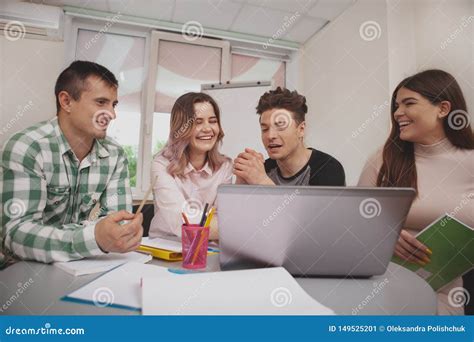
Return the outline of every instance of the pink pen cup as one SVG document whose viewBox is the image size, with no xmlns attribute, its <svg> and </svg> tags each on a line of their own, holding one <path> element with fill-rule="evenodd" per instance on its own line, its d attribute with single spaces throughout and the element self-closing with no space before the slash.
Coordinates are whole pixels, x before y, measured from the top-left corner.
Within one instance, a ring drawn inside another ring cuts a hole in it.
<svg viewBox="0 0 474 342">
<path fill-rule="evenodd" d="M 182 250 L 183 258 L 182 267 L 188 269 L 198 269 L 205 268 L 207 264 L 207 256 L 209 233 L 209 228 L 205 228 L 196 224 L 189 224 L 191 225 L 182 224 Z"/>
</svg>

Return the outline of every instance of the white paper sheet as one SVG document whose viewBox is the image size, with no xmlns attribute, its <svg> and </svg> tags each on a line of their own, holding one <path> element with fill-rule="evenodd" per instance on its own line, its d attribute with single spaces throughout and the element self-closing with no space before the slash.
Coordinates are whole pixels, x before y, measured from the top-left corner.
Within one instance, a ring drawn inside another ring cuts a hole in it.
<svg viewBox="0 0 474 342">
<path fill-rule="evenodd" d="M 67 262 L 57 262 L 53 265 L 74 276 L 78 276 L 103 272 L 110 270 L 120 265 L 131 262 L 145 263 L 151 261 L 153 256 L 136 252 L 124 253 L 126 254 L 115 253 L 111 253 L 102 256 Z"/>
<path fill-rule="evenodd" d="M 182 251 L 182 246 L 181 242 L 159 238 L 155 238 L 151 239 L 147 237 L 143 237 L 142 240 L 141 244 L 145 246 L 154 247 L 154 248 L 163 249 L 167 250 L 181 253 Z"/>
<path fill-rule="evenodd" d="M 165 280 L 150 276 L 145 276 L 142 280 L 142 314 L 147 315 L 334 315 L 333 311 L 316 301 L 303 290 L 292 276 L 282 267 L 272 268 L 179 275 Z"/>
<path fill-rule="evenodd" d="M 123 265 L 105 274 L 86 285 L 66 296 L 66 298 L 89 302 L 94 305 L 103 307 L 108 305 L 117 306 L 124 306 L 130 309 L 140 310 L 141 306 L 141 291 L 140 289 L 142 277 L 153 277 L 153 279 L 162 278 L 170 278 L 180 276 L 169 272 L 167 268 L 155 265 L 136 263 L 132 262 Z"/>
</svg>

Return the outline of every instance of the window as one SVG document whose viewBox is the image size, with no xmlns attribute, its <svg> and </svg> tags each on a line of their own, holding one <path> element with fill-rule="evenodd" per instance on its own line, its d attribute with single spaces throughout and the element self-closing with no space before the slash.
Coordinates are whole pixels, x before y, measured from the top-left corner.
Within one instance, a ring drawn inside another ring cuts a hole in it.
<svg viewBox="0 0 474 342">
<path fill-rule="evenodd" d="M 189 91 L 199 92 L 203 84 L 224 82 L 271 81 L 274 86 L 285 86 L 285 62 L 275 60 L 230 53 L 230 43 L 222 40 L 202 38 L 196 39 L 188 39 L 180 34 L 169 33 L 143 28 L 126 26 L 116 23 L 105 30 L 103 24 L 82 19 L 74 19 L 71 26 L 71 36 L 67 41 L 71 43 L 67 57 L 69 63 L 76 59 L 93 61 L 103 65 L 112 71 L 119 79 L 119 103 L 116 109 L 117 119 L 112 122 L 107 133 L 125 148 L 129 163 L 132 191 L 135 199 L 141 199 L 149 186 L 150 176 L 150 167 L 153 155 L 160 151 L 166 143 L 169 135 L 170 117 L 171 108 L 178 97 Z"/>
<path fill-rule="evenodd" d="M 161 40 L 158 49 L 158 60 L 156 76 L 155 97 L 152 140 L 153 154 L 159 151 L 167 141 L 169 133 L 169 120 L 172 107 L 177 98 L 183 94 L 189 92 L 201 92 L 201 84 L 217 83 L 221 81 L 221 73 L 222 55 L 221 48 L 196 45 L 171 41 Z M 196 60 L 202 61 L 196 65 Z M 167 128 L 163 130 L 163 125 Z"/>
<path fill-rule="evenodd" d="M 141 103 L 144 75 L 145 53 L 145 38 L 116 34 L 100 34 L 94 30 L 78 29 L 77 35 L 75 59 L 92 61 L 105 66 L 115 74 L 119 82 L 118 96 L 119 102 L 116 108 L 117 119 L 111 122 L 107 134 L 123 146 L 129 162 L 130 180 L 132 189 L 137 186 L 137 169 L 140 141 L 140 133 L 142 113 Z"/>
<path fill-rule="evenodd" d="M 170 115 L 172 107 L 177 98 L 187 92 L 200 92 L 202 84 L 217 83 L 229 80 L 228 60 L 230 47 L 228 42 L 202 38 L 195 40 L 184 39 L 181 35 L 154 31 L 152 35 L 150 58 L 150 75 L 147 93 L 147 126 L 153 127 L 151 132 L 147 131 L 144 136 L 143 159 L 146 165 L 151 165 L 153 155 L 160 151 L 166 143 L 169 135 Z M 143 179 L 150 179 L 150 167 L 143 167 Z M 143 192 L 147 186 L 145 185 Z"/>
<path fill-rule="evenodd" d="M 231 80 L 233 82 L 267 81 L 271 80 L 274 87 L 285 87 L 285 62 L 274 60 L 238 54 L 232 54 L 232 58 L 231 65 L 232 65 Z"/>
</svg>

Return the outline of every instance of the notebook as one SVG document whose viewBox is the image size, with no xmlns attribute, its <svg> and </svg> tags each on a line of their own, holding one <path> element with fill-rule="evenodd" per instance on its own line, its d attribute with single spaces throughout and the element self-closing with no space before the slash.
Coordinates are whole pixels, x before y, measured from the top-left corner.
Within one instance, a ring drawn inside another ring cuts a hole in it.
<svg viewBox="0 0 474 342">
<path fill-rule="evenodd" d="M 431 262 L 423 266 L 414 263 L 408 262 L 396 256 L 393 257 L 392 261 L 414 272 L 427 281 L 432 288 L 437 291 L 473 268 L 474 262 L 474 229 L 470 227 L 452 216 L 446 214 L 440 217 L 417 234 L 416 238 L 430 249 L 433 253 L 430 258 Z"/>
<path fill-rule="evenodd" d="M 142 277 L 154 277 L 154 279 L 168 278 L 182 276 L 171 272 L 167 268 L 155 265 L 131 262 L 122 265 L 108 272 L 62 298 L 62 300 L 93 305 L 100 307 L 105 307 L 107 306 L 135 311 L 140 311 L 141 307 L 141 293 L 140 286 Z"/>
<path fill-rule="evenodd" d="M 144 276 L 142 280 L 142 314 L 147 315 L 334 315 L 333 311 L 315 300 L 304 291 L 290 274 L 283 267 L 202 273 L 192 274 L 184 274 L 174 277 L 168 277 L 164 282 L 162 278 L 151 275 Z"/>
<path fill-rule="evenodd" d="M 142 240 L 141 245 L 170 251 L 182 253 L 182 245 L 180 241 L 169 240 L 161 238 L 155 238 L 143 237 Z"/>
<path fill-rule="evenodd" d="M 151 254 L 153 257 L 169 261 L 177 261 L 182 260 L 182 245 L 180 241 L 177 241 L 160 238 L 154 238 L 144 237 L 138 250 L 147 253 Z M 208 256 L 219 252 L 218 248 L 211 243 L 210 242 L 208 250 Z"/>
<path fill-rule="evenodd" d="M 103 272 L 110 270 L 125 263 L 130 262 L 146 263 L 152 260 L 152 256 L 147 254 L 132 252 L 123 254 L 117 253 L 110 253 L 101 256 L 66 262 L 55 262 L 53 265 L 74 276 L 78 276 Z"/>
</svg>

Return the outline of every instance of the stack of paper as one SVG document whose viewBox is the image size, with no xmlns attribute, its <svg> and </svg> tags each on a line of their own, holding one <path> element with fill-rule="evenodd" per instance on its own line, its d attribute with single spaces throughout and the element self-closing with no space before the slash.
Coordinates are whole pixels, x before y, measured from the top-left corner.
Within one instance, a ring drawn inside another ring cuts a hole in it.
<svg viewBox="0 0 474 342">
<path fill-rule="evenodd" d="M 103 307 L 108 306 L 132 310 L 139 311 L 141 307 L 141 291 L 140 289 L 142 277 L 147 277 L 162 278 L 164 283 L 168 280 L 163 278 L 179 277 L 179 275 L 169 272 L 167 268 L 154 265 L 149 265 L 131 262 L 118 267 L 111 271 L 106 273 L 98 278 L 63 298 L 63 300 L 90 304 Z"/>
<path fill-rule="evenodd" d="M 142 280 L 142 314 L 147 315 L 334 315 L 333 311 L 319 303 L 307 294 L 283 267 L 272 268 L 179 275 L 165 279 L 145 275 Z"/>
<path fill-rule="evenodd" d="M 161 259 L 168 261 L 177 261 L 182 260 L 182 250 L 181 243 L 176 241 L 167 240 L 159 238 L 150 239 L 146 237 L 143 238 L 138 250 L 144 252 L 151 254 L 153 257 Z"/>
<path fill-rule="evenodd" d="M 142 240 L 141 245 L 155 248 L 162 249 L 175 252 L 182 252 L 182 246 L 181 242 L 159 238 L 154 238 L 152 239 L 148 237 L 143 237 Z"/>
<path fill-rule="evenodd" d="M 97 257 L 67 262 L 57 262 L 53 265 L 74 276 L 78 276 L 103 272 L 110 270 L 125 263 L 130 262 L 146 263 L 152 260 L 152 256 L 146 254 L 134 252 L 126 253 L 125 254 L 113 253 Z"/>
</svg>

